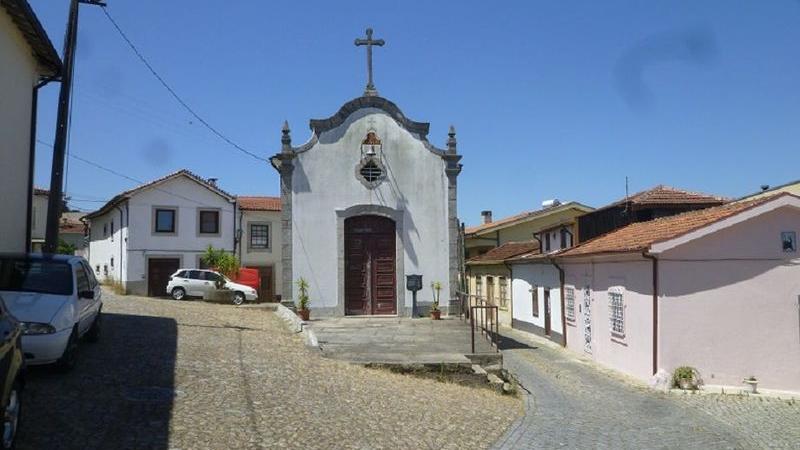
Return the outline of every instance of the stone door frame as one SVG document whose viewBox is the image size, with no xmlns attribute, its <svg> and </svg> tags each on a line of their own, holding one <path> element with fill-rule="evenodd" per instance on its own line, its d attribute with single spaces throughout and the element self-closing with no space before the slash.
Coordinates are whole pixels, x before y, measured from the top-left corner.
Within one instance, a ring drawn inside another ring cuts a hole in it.
<svg viewBox="0 0 800 450">
<path fill-rule="evenodd" d="M 364 204 L 336 210 L 337 222 L 337 300 L 335 308 L 335 316 L 345 316 L 345 222 L 347 218 L 365 215 L 372 215 L 385 217 L 395 221 L 395 242 L 396 252 L 395 256 L 396 276 L 396 306 L 397 316 L 405 316 L 410 314 L 410 309 L 405 306 L 404 261 L 404 227 L 403 220 L 405 211 L 381 205 L 369 205 Z"/>
</svg>

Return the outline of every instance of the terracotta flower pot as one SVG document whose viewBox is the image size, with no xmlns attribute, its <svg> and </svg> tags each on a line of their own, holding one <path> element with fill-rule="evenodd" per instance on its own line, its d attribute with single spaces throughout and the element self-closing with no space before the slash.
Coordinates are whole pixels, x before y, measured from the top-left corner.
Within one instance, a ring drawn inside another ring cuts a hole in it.
<svg viewBox="0 0 800 450">
<path fill-rule="evenodd" d="M 746 379 L 742 381 L 748 388 L 748 392 L 754 394 L 758 393 L 757 388 L 758 381 L 756 380 Z"/>
<path fill-rule="evenodd" d="M 309 321 L 310 319 L 310 310 L 306 309 L 302 309 L 297 311 L 298 316 L 304 321 Z"/>
<path fill-rule="evenodd" d="M 441 318 L 441 310 L 433 310 L 431 311 L 430 312 L 431 318 L 434 320 L 440 320 Z"/>
</svg>

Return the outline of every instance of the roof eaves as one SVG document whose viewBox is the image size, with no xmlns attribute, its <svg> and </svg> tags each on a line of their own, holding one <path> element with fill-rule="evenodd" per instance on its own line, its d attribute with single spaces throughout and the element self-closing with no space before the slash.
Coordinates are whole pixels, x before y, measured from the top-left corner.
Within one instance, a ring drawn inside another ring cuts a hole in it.
<svg viewBox="0 0 800 450">
<path fill-rule="evenodd" d="M 32 49 L 35 56 L 40 65 L 48 71 L 42 75 L 51 77 L 56 76 L 61 72 L 62 66 L 61 60 L 47 34 L 27 0 L 0 0 L 0 6 L 4 7 L 7 12 Z"/>
</svg>

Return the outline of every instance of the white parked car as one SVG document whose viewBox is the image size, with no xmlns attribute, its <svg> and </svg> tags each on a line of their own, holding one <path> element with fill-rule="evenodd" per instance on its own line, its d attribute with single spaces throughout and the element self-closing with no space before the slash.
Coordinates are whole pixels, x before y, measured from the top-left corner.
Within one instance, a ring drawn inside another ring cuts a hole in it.
<svg viewBox="0 0 800 450">
<path fill-rule="evenodd" d="M 97 341 L 100 336 L 102 302 L 100 286 L 87 262 L 82 257 L 69 255 L 16 254 L 0 254 L 0 292 L 8 309 L 21 323 L 23 328 L 22 349 L 27 363 L 31 365 L 55 363 L 62 369 L 68 370 L 74 367 L 79 340 L 84 336 L 91 341 Z"/>
<path fill-rule="evenodd" d="M 199 297 L 205 299 L 217 299 L 221 290 L 230 291 L 233 304 L 240 305 L 246 301 L 254 301 L 258 299 L 257 291 L 249 286 L 233 282 L 223 275 L 211 270 L 199 269 L 181 269 L 170 276 L 166 291 L 173 299 L 180 300 L 192 297 Z"/>
</svg>

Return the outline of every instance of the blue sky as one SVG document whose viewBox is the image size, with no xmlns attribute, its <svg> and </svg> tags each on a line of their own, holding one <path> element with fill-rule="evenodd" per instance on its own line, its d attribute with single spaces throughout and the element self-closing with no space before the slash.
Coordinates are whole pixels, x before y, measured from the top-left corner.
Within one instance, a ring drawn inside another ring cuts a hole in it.
<svg viewBox="0 0 800 450">
<path fill-rule="evenodd" d="M 750 1 L 456 2 L 313 2 L 108 0 L 110 13 L 156 69 L 198 113 L 241 146 L 266 157 L 280 150 L 280 125 L 288 119 L 296 145 L 309 139 L 308 119 L 329 117 L 345 102 L 361 94 L 365 83 L 365 51 L 352 45 L 369 24 L 388 45 L 375 50 L 375 83 L 381 94 L 398 104 L 410 119 L 431 122 L 430 141 L 443 147 L 449 124 L 456 125 L 464 167 L 459 183 L 459 215 L 468 224 L 479 222 L 481 209 L 493 209 L 496 218 L 539 207 L 542 200 L 556 198 L 599 206 L 624 196 L 625 176 L 629 176 L 632 193 L 660 183 L 733 197 L 755 191 L 761 183 L 775 185 L 800 178 L 800 126 L 800 0 Z M 83 5 L 81 15 L 70 149 L 77 155 L 145 181 L 185 167 L 205 177 L 219 177 L 222 188 L 237 194 L 278 195 L 278 176 L 270 166 L 236 151 L 206 130 L 171 98 L 126 46 L 97 7 Z M 72 159 L 69 163 L 67 189 L 81 209 L 90 209 L 135 184 Z M 68 1 L 29 0 L 57 48 L 61 50 Z M 53 143 L 58 83 L 54 83 L 41 93 L 38 138 Z M 37 146 L 36 185 L 49 186 L 50 147 Z"/>
</svg>

